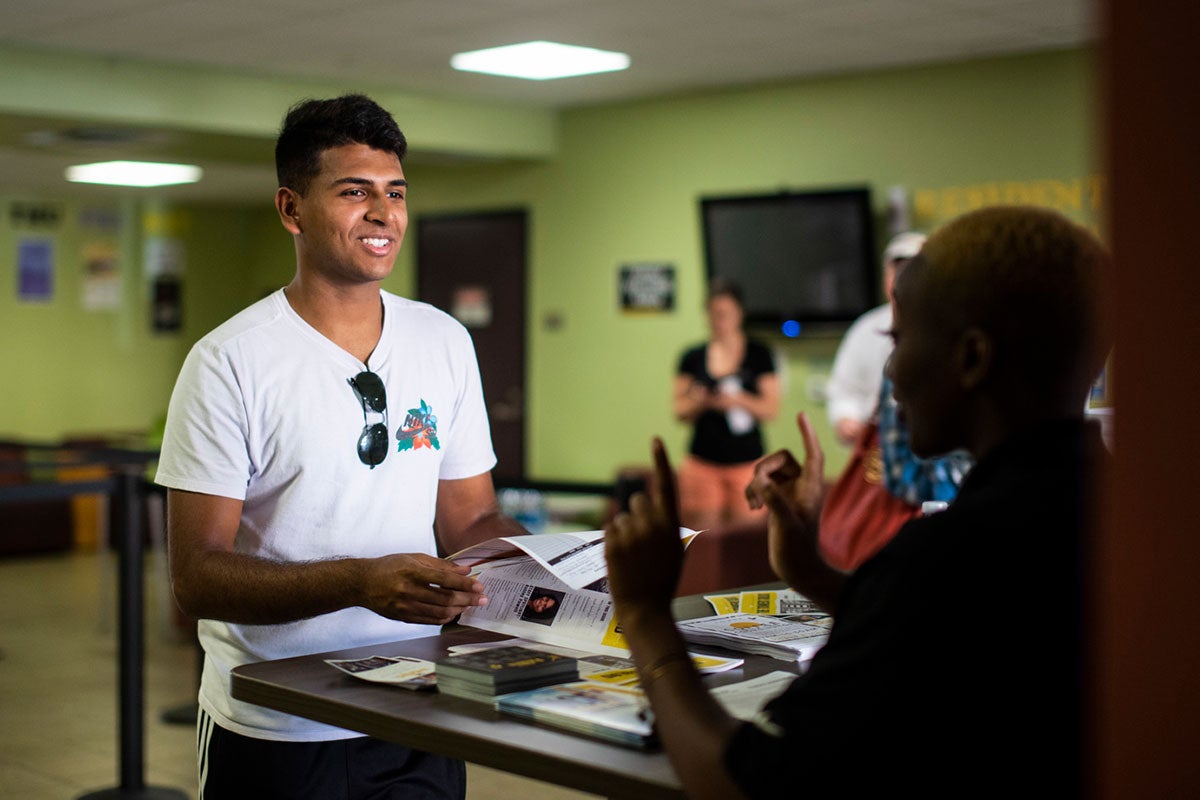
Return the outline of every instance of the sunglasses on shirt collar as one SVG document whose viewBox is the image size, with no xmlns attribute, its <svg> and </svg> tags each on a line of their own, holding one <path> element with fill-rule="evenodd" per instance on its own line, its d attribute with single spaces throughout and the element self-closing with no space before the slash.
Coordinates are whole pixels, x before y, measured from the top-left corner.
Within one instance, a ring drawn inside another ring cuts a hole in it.
<svg viewBox="0 0 1200 800">
<path fill-rule="evenodd" d="M 368 369 L 347 380 L 359 396 L 364 418 L 364 426 L 357 442 L 357 451 L 360 461 L 372 469 L 386 458 L 389 440 L 386 393 L 384 385 L 380 377 Z M 367 418 L 368 408 L 383 415 L 383 421 L 371 424 Z"/>
</svg>

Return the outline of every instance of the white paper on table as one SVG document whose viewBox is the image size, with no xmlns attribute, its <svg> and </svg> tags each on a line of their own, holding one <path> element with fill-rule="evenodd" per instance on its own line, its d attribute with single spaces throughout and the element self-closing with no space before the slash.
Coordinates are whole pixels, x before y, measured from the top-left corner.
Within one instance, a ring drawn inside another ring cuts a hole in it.
<svg viewBox="0 0 1200 800">
<path fill-rule="evenodd" d="M 373 656 L 362 659 L 327 659 L 326 663 L 357 678 L 373 682 L 391 684 L 424 683 L 423 679 L 434 674 L 435 668 L 434 662 L 402 656 L 389 657 L 383 656 Z"/>
<path fill-rule="evenodd" d="M 784 671 L 774 671 L 746 681 L 717 687 L 712 690 L 712 694 L 730 716 L 749 721 L 758 715 L 769 701 L 783 693 L 797 676 L 795 673 Z"/>
</svg>

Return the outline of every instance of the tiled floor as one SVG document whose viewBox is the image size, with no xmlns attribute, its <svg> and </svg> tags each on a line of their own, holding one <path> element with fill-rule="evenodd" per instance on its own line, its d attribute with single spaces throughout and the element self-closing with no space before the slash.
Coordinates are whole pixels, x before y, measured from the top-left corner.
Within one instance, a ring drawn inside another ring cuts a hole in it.
<svg viewBox="0 0 1200 800">
<path fill-rule="evenodd" d="M 117 722 L 116 563 L 109 554 L 72 553 L 56 555 L 0 558 L 0 796 L 6 800 L 69 800 L 91 791 L 120 786 Z M 161 712 L 190 704 L 194 696 L 196 676 L 194 645 L 173 625 L 164 585 L 165 565 L 157 552 L 147 559 L 144 778 L 146 785 L 178 789 L 190 800 L 197 796 L 193 727 L 162 722 Z M 592 796 L 469 764 L 468 800 L 499 800 L 503 798 L 544 798 L 548 800 L 583 800 Z"/>
</svg>

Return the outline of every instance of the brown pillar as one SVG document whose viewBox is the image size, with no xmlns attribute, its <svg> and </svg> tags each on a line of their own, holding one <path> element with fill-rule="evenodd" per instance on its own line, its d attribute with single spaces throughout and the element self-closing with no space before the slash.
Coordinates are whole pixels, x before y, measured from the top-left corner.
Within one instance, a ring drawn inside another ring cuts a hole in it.
<svg viewBox="0 0 1200 800">
<path fill-rule="evenodd" d="M 1121 799 L 1200 797 L 1200 87 L 1200 5 L 1162 0 L 1110 0 L 1100 8 L 1104 40 L 1102 115 L 1110 180 L 1110 232 L 1118 273 L 1118 319 L 1114 382 L 1117 463 L 1094 561 L 1096 596 L 1092 762 L 1093 796 Z"/>
</svg>

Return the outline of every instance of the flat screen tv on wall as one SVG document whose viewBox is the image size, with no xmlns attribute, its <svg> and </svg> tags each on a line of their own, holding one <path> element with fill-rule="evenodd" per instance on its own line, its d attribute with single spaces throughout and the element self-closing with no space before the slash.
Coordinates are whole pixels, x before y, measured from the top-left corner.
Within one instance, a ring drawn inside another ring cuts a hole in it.
<svg viewBox="0 0 1200 800">
<path fill-rule="evenodd" d="M 766 195 L 701 198 L 701 205 L 707 278 L 720 276 L 738 283 L 744 294 L 746 327 L 796 336 L 841 330 L 848 323 L 879 303 L 879 277 L 869 188 L 863 186 L 815 191 L 778 193 Z"/>
</svg>

